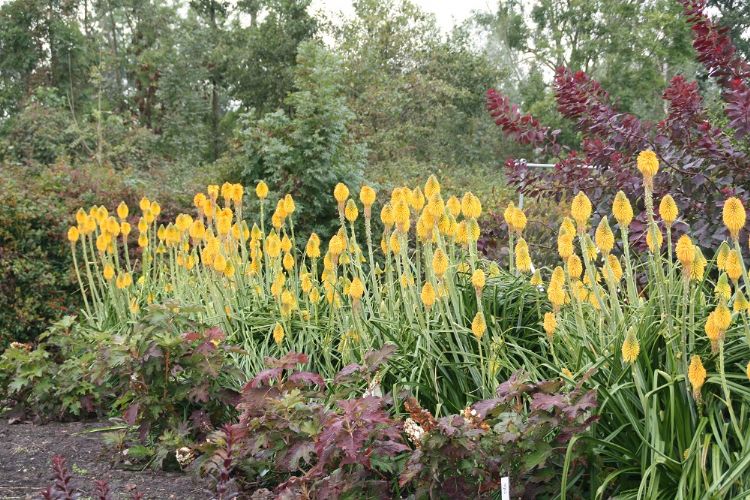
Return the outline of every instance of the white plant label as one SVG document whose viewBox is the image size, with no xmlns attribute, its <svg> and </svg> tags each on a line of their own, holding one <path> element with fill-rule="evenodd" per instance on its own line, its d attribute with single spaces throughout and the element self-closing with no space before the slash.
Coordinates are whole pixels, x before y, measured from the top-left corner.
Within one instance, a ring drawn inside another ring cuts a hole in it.
<svg viewBox="0 0 750 500">
<path fill-rule="evenodd" d="M 509 477 L 502 477 L 501 480 L 501 490 L 502 500 L 510 500 L 510 484 Z"/>
</svg>

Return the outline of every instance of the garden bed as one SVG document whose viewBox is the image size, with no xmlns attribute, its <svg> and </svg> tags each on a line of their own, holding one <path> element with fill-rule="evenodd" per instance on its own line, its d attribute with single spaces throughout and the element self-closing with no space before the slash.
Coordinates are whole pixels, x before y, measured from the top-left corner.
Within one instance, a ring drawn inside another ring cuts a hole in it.
<svg viewBox="0 0 750 500">
<path fill-rule="evenodd" d="M 137 490 L 147 499 L 203 499 L 209 496 L 205 489 L 207 485 L 188 473 L 145 470 L 130 470 L 112 467 L 110 459 L 111 454 L 106 452 L 102 445 L 101 434 L 89 431 L 109 425 L 104 422 L 51 423 L 44 425 L 25 423 L 10 425 L 8 420 L 0 418 L 0 498 L 11 499 L 39 498 L 39 493 L 52 483 L 51 460 L 54 454 L 64 455 L 69 471 L 74 477 L 73 483 L 86 498 L 94 490 L 94 480 L 107 479 L 114 498 L 128 498 Z"/>
</svg>

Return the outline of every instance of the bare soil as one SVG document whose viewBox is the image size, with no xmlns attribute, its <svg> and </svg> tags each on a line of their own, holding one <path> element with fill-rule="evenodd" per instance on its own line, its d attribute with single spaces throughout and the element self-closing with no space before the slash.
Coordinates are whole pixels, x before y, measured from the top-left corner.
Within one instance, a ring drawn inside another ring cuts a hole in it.
<svg viewBox="0 0 750 500">
<path fill-rule="evenodd" d="M 95 488 L 94 480 L 107 479 L 113 499 L 129 499 L 135 491 L 142 493 L 145 499 L 178 499 L 182 500 L 209 499 L 212 495 L 207 489 L 208 483 L 188 473 L 141 470 L 129 470 L 111 465 L 111 453 L 104 448 L 100 433 L 87 431 L 109 425 L 105 422 L 91 422 L 51 423 L 40 425 L 29 423 L 10 424 L 8 420 L 0 418 L 0 499 L 21 499 L 40 498 L 40 492 L 53 483 L 51 468 L 51 458 L 57 454 L 65 456 L 68 470 L 74 478 L 73 485 L 80 490 L 82 500 L 91 496 Z"/>
</svg>

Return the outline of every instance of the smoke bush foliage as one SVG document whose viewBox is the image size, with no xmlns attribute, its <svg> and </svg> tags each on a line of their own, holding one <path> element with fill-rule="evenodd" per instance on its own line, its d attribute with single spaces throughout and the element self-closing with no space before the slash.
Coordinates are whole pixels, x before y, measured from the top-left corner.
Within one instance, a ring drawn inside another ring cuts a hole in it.
<svg viewBox="0 0 750 500">
<path fill-rule="evenodd" d="M 620 189 L 635 200 L 641 193 L 640 176 L 635 166 L 635 156 L 641 150 L 652 149 L 658 155 L 664 171 L 655 187 L 656 199 L 669 192 L 678 200 L 684 231 L 686 223 L 701 246 L 711 246 L 713 241 L 726 239 L 725 230 L 713 227 L 708 223 L 719 219 L 722 203 L 729 196 L 748 197 L 746 187 L 750 181 L 750 158 L 743 140 L 750 131 L 750 64 L 738 54 L 725 29 L 718 26 L 705 14 L 705 0 L 681 0 L 686 20 L 692 28 L 697 58 L 721 89 L 726 123 L 716 123 L 705 106 L 697 83 L 677 74 L 662 94 L 666 106 L 666 117 L 657 123 L 644 122 L 635 115 L 618 111 L 606 90 L 596 81 L 583 72 L 561 67 L 557 69 L 554 80 L 555 96 L 559 112 L 574 123 L 582 138 L 580 151 L 564 150 L 556 140 L 558 131 L 545 126 L 528 114 L 523 114 L 507 97 L 492 89 L 487 92 L 487 107 L 496 123 L 506 135 L 521 143 L 534 146 L 547 155 L 558 158 L 554 173 L 528 169 L 524 162 L 511 158 L 506 161 L 509 181 L 527 194 L 559 196 L 559 192 L 584 190 L 594 199 L 600 200 L 599 210 L 610 210 L 612 197 Z M 632 232 L 634 238 L 644 238 L 644 211 L 635 222 Z"/>
</svg>

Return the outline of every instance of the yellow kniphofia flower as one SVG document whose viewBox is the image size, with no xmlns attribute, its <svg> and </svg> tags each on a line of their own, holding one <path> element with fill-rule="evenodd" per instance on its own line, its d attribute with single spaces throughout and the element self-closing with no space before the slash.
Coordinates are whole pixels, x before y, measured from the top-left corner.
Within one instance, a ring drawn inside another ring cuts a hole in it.
<svg viewBox="0 0 750 500">
<path fill-rule="evenodd" d="M 631 203 L 623 191 L 618 191 L 613 202 L 613 214 L 620 227 L 627 228 L 633 220 L 633 211 Z"/>
<path fill-rule="evenodd" d="M 422 302 L 428 311 L 434 304 L 436 300 L 436 294 L 433 286 L 428 280 L 423 286 L 420 295 Z"/>
<path fill-rule="evenodd" d="M 263 181 L 259 181 L 257 184 L 255 189 L 256 195 L 260 200 L 262 200 L 266 199 L 269 193 L 269 188 L 267 184 Z"/>
<path fill-rule="evenodd" d="M 608 223 L 608 219 L 605 215 L 599 223 L 595 232 L 595 237 L 596 245 L 603 255 L 608 255 L 611 251 L 613 249 L 615 240 L 614 235 Z"/>
<path fill-rule="evenodd" d="M 566 263 L 569 277 L 573 280 L 581 279 L 580 278 L 583 272 L 583 268 L 581 260 L 576 254 L 571 254 L 568 258 Z"/>
<path fill-rule="evenodd" d="M 350 198 L 347 202 L 344 210 L 345 218 L 351 223 L 355 222 L 358 217 L 359 213 L 358 208 L 354 200 Z"/>
<path fill-rule="evenodd" d="M 430 175 L 424 186 L 424 191 L 425 195 L 429 200 L 433 195 L 440 194 L 441 187 L 435 175 Z"/>
<path fill-rule="evenodd" d="M 548 337 L 551 339 L 553 336 L 557 326 L 557 321 L 554 312 L 545 312 L 543 320 L 543 328 Z"/>
<path fill-rule="evenodd" d="M 78 241 L 80 234 L 79 230 L 76 226 L 72 226 L 68 229 L 67 236 L 69 242 L 74 243 Z"/>
<path fill-rule="evenodd" d="M 408 200 L 408 204 L 417 212 L 421 211 L 425 205 L 426 201 L 425 195 L 422 192 L 419 187 L 417 187 L 409 193 Z"/>
<path fill-rule="evenodd" d="M 700 356 L 694 354 L 691 358 L 690 364 L 688 370 L 688 379 L 692 387 L 694 399 L 700 401 L 701 397 L 700 395 L 702 386 L 703 386 L 706 379 L 707 372 L 702 363 Z"/>
<path fill-rule="evenodd" d="M 539 269 L 536 269 L 532 276 L 530 280 L 530 284 L 533 286 L 539 286 L 543 284 L 543 281 Z M 498 276 L 499 274 L 499 269 L 498 271 Z"/>
<path fill-rule="evenodd" d="M 623 270 L 621 266 L 620 261 L 616 255 L 612 254 L 607 255 L 607 260 L 615 282 L 619 282 L 623 275 Z"/>
<path fill-rule="evenodd" d="M 129 211 L 128 205 L 123 201 L 121 201 L 116 210 L 117 214 L 120 219 L 125 219 L 128 217 Z"/>
<path fill-rule="evenodd" d="M 656 154 L 650 150 L 639 152 L 637 159 L 637 167 L 643 176 L 643 177 L 648 179 L 652 178 L 657 174 L 659 167 L 659 162 Z"/>
<path fill-rule="evenodd" d="M 663 235 L 661 230 L 658 226 L 653 229 L 656 234 L 657 243 L 657 247 L 655 249 L 653 242 L 652 233 L 652 229 L 647 229 L 646 234 L 646 242 L 648 247 L 651 252 L 655 252 L 657 249 L 661 249 L 663 242 Z"/>
<path fill-rule="evenodd" d="M 486 279 L 484 271 L 480 269 L 476 269 L 472 274 L 471 281 L 474 288 L 479 292 L 483 289 L 485 285 Z"/>
<path fill-rule="evenodd" d="M 447 271 L 449 262 L 448 261 L 448 257 L 442 249 L 438 248 L 435 252 L 433 256 L 432 263 L 432 269 L 436 277 L 440 279 L 444 276 Z"/>
<path fill-rule="evenodd" d="M 740 230 L 744 227 L 746 220 L 746 214 L 742 201 L 735 197 L 731 197 L 725 201 L 723 208 L 723 221 L 733 239 L 737 239 Z"/>
<path fill-rule="evenodd" d="M 339 182 L 336 185 L 334 189 L 334 197 L 337 202 L 342 206 L 346 201 L 349 196 L 349 191 L 348 187 L 344 184 Z"/>
<path fill-rule="evenodd" d="M 272 333 L 274 341 L 278 346 L 283 341 L 285 334 L 283 326 L 278 322 L 277 321 L 274 328 Z"/>
<path fill-rule="evenodd" d="M 525 228 L 527 224 L 527 219 L 525 214 L 522 209 L 518 208 L 513 209 L 511 215 L 511 224 L 513 228 L 516 232 L 521 233 Z"/>
<path fill-rule="evenodd" d="M 622 357 L 624 362 L 629 363 L 635 362 L 639 354 L 640 350 L 640 345 L 638 341 L 634 331 L 631 329 L 626 336 L 625 340 L 623 343 L 621 351 Z"/>
<path fill-rule="evenodd" d="M 296 209 L 296 206 L 293 198 L 290 194 L 286 194 L 282 201 L 284 201 L 282 205 L 285 213 L 287 216 L 293 214 Z"/>
<path fill-rule="evenodd" d="M 726 272 L 731 281 L 736 285 L 738 281 L 742 274 L 742 258 L 736 249 L 731 249 L 727 255 L 726 266 Z"/>
<path fill-rule="evenodd" d="M 461 203 L 455 195 L 451 195 L 446 202 L 446 206 L 451 215 L 455 218 L 459 216 L 461 212 Z"/>
<path fill-rule="evenodd" d="M 530 272 L 531 270 L 532 263 L 527 243 L 523 238 L 520 238 L 515 247 L 515 264 L 517 269 L 521 272 Z"/>
<path fill-rule="evenodd" d="M 476 313 L 471 325 L 471 329 L 473 334 L 478 340 L 482 338 L 487 328 L 485 319 L 484 315 L 481 311 Z"/>
<path fill-rule="evenodd" d="M 662 219 L 668 227 L 671 227 L 676 220 L 678 215 L 678 209 L 674 199 L 670 194 L 666 194 L 661 200 L 659 206 L 659 214 Z"/>
<path fill-rule="evenodd" d="M 376 191 L 371 187 L 367 185 L 363 185 L 360 191 L 360 200 L 365 207 L 371 207 L 374 203 L 376 199 Z"/>
<path fill-rule="evenodd" d="M 573 199 L 571 205 L 571 215 L 578 225 L 578 230 L 582 232 L 585 228 L 592 211 L 592 206 L 591 202 L 584 192 L 580 191 Z"/>
<path fill-rule="evenodd" d="M 695 259 L 695 247 L 687 234 L 683 234 L 678 240 L 675 248 L 676 258 L 680 261 L 684 268 L 688 268 L 692 264 Z"/>
</svg>

